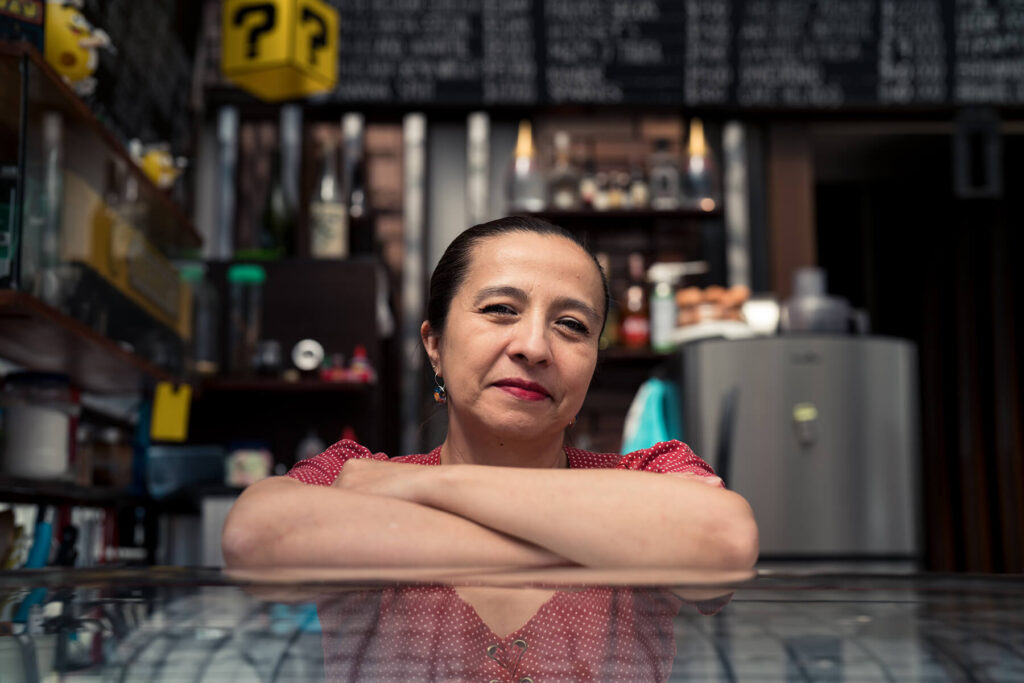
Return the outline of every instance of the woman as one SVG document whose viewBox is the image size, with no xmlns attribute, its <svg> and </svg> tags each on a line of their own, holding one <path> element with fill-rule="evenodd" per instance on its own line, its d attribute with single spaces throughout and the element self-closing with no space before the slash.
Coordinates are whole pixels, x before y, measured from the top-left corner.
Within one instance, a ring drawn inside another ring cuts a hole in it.
<svg viewBox="0 0 1024 683">
<path fill-rule="evenodd" d="M 567 231 L 537 218 L 510 217 L 472 227 L 452 241 L 431 277 L 427 319 L 421 326 L 421 338 L 438 382 L 434 396 L 448 408 L 448 432 L 444 443 L 429 453 L 391 459 L 349 441 L 339 442 L 317 457 L 298 463 L 286 476 L 267 479 L 246 489 L 229 516 L 222 539 L 228 567 L 294 566 L 545 566 L 567 564 L 595 567 L 673 567 L 748 570 L 757 558 L 757 529 L 749 506 L 740 496 L 725 489 L 709 467 L 680 442 L 666 442 L 625 456 L 591 453 L 565 446 L 565 434 L 582 405 L 597 362 L 599 336 L 609 307 L 607 282 L 597 262 Z"/>
</svg>

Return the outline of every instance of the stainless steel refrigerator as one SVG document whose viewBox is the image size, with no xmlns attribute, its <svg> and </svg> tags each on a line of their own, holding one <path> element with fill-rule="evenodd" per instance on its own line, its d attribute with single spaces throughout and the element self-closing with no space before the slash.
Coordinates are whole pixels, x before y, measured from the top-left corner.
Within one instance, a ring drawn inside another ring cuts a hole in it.
<svg viewBox="0 0 1024 683">
<path fill-rule="evenodd" d="M 716 339 L 689 343 L 680 349 L 675 367 L 683 401 L 685 440 L 721 474 L 729 487 L 747 497 L 759 523 L 762 558 L 917 559 L 920 549 L 920 532 L 916 351 L 912 343 L 892 338 L 834 335 L 791 335 L 739 340 Z"/>
</svg>

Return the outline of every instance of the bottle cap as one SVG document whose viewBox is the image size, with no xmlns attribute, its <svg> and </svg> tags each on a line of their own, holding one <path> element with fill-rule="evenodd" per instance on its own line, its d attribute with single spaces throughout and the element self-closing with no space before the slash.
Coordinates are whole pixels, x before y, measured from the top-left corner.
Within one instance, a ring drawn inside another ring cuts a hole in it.
<svg viewBox="0 0 1024 683">
<path fill-rule="evenodd" d="M 228 280 L 230 283 L 253 284 L 263 284 L 266 280 L 266 272 L 261 266 L 253 264 L 237 264 L 230 267 L 228 271 Z"/>
</svg>

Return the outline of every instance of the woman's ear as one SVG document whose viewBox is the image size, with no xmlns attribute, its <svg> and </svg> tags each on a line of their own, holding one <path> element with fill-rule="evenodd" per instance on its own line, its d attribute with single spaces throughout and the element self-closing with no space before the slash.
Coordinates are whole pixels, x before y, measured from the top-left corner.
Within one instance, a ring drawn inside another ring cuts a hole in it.
<svg viewBox="0 0 1024 683">
<path fill-rule="evenodd" d="M 423 321 L 420 329 L 422 342 L 431 364 L 436 373 L 443 376 L 442 368 L 440 362 L 439 346 L 440 342 L 440 337 L 434 333 L 433 329 L 428 321 Z"/>
</svg>

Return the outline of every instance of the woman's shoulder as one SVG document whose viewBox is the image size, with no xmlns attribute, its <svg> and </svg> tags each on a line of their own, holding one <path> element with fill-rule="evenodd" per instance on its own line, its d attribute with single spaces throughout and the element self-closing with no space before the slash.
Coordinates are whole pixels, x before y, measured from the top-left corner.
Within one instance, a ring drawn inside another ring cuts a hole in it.
<svg viewBox="0 0 1024 683">
<path fill-rule="evenodd" d="M 657 443 L 649 447 L 625 454 L 609 453 L 596 453 L 570 447 L 565 448 L 571 468 L 612 468 L 666 473 L 671 472 L 687 472 L 714 476 L 714 471 L 705 461 L 695 454 L 689 446 L 679 440 L 672 440 Z"/>
<path fill-rule="evenodd" d="M 286 476 L 293 478 L 307 484 L 326 486 L 332 485 L 340 472 L 345 462 L 351 459 L 360 458 L 388 461 L 388 456 L 383 453 L 374 453 L 366 447 L 352 440 L 344 439 L 330 446 L 323 452 L 313 457 L 305 459 L 295 464 Z"/>
</svg>

